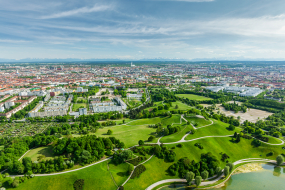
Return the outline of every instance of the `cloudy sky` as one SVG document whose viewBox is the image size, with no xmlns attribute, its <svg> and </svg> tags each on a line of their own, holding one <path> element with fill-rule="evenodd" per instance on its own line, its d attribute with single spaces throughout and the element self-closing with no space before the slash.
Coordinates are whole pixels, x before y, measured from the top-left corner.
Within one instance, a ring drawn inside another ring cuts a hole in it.
<svg viewBox="0 0 285 190">
<path fill-rule="evenodd" d="M 77 58 L 88 59 L 92 58 L 101 59 L 105 58 L 126 59 L 134 60 L 148 58 L 190 59 L 201 58 L 231 58 L 235 59 L 242 58 L 253 59 L 257 58 L 274 59 L 285 59 L 285 0 L 279 0 L 79 0 L 0 0 L 0 58 L 9 59 L 38 58 Z"/>
</svg>

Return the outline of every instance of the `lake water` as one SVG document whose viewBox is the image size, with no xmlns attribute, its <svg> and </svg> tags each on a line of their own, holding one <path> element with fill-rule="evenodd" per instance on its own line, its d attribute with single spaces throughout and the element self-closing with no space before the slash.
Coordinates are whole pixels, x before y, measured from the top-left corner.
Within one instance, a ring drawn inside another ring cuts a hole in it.
<svg viewBox="0 0 285 190">
<path fill-rule="evenodd" d="M 233 175 L 226 183 L 224 187 L 210 189 L 213 190 L 285 190 L 285 168 L 279 168 L 281 167 L 274 168 L 274 166 L 266 164 L 262 164 L 263 170 L 248 173 L 244 173 Z M 176 185 L 176 188 L 172 185 L 170 185 L 170 186 L 162 188 L 161 190 L 186 190 L 185 186 L 181 185 Z"/>
</svg>

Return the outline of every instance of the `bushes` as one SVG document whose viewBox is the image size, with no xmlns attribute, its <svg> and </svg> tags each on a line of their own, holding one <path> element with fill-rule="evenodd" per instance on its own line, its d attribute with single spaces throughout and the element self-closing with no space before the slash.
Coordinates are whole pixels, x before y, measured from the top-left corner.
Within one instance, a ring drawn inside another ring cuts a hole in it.
<svg viewBox="0 0 285 190">
<path fill-rule="evenodd" d="M 138 178 L 141 174 L 142 173 L 145 171 L 146 171 L 146 169 L 144 165 L 140 165 L 136 167 L 134 171 L 132 177 L 131 175 L 131 179 L 133 179 L 137 177 Z"/>
<path fill-rule="evenodd" d="M 203 146 L 201 144 L 197 143 L 196 143 L 193 145 L 199 148 L 199 149 L 203 149 Z"/>
<path fill-rule="evenodd" d="M 134 165 L 135 166 L 137 166 L 141 161 L 146 160 L 146 157 L 137 157 L 137 158 L 130 160 L 126 161 Z"/>
<path fill-rule="evenodd" d="M 75 181 L 73 185 L 74 189 L 75 190 L 83 190 L 84 183 L 84 179 L 79 179 Z"/>
</svg>

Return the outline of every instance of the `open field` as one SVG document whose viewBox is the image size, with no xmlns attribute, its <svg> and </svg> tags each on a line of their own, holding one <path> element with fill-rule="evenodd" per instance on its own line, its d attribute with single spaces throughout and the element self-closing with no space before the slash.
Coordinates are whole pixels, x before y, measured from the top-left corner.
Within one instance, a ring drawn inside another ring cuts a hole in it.
<svg viewBox="0 0 285 190">
<path fill-rule="evenodd" d="M 41 147 L 30 150 L 24 157 L 29 157 L 33 160 L 31 161 L 37 161 L 37 157 L 41 155 L 44 155 L 45 157 L 44 161 L 45 160 L 47 160 L 53 158 L 53 154 L 52 147 L 50 144 L 49 146 Z"/>
<path fill-rule="evenodd" d="M 176 158 L 175 162 L 183 157 L 187 157 L 191 160 L 200 161 L 201 152 L 202 153 L 212 152 L 220 161 L 220 166 L 223 168 L 226 164 L 226 162 L 222 162 L 220 153 L 223 152 L 230 156 L 229 162 L 233 162 L 245 158 L 261 158 L 274 159 L 281 153 L 285 151 L 279 146 L 274 146 L 263 144 L 259 147 L 254 147 L 250 144 L 252 140 L 243 139 L 243 137 L 239 143 L 232 143 L 230 137 L 225 137 L 221 138 L 213 138 L 201 139 L 196 141 L 184 143 L 182 148 L 175 147 Z M 174 163 L 174 162 L 170 163 L 164 162 L 164 160 L 153 157 L 150 161 L 144 164 L 147 169 L 144 173 L 141 174 L 140 178 L 134 179 L 129 181 L 125 186 L 126 189 L 137 189 L 141 190 L 145 189 L 150 185 L 158 181 L 166 179 L 171 179 L 180 178 L 177 176 L 170 176 L 167 172 L 168 167 Z M 193 145 L 196 143 L 200 143 L 205 148 L 201 150 Z M 267 157 L 266 154 L 272 151 L 274 153 L 273 156 Z M 165 145 L 170 148 L 176 145 Z"/>
<path fill-rule="evenodd" d="M 123 125 L 118 125 L 120 126 L 110 127 L 106 127 L 102 129 L 98 129 L 98 130 L 95 134 L 96 136 L 103 137 L 110 137 L 112 136 L 120 140 L 125 143 L 126 147 L 130 147 L 135 145 L 139 143 L 138 142 L 139 140 L 143 140 L 145 141 L 147 140 L 149 136 L 153 135 L 155 136 L 156 129 L 152 128 L 150 128 L 146 125 L 135 126 Z M 113 134 L 111 135 L 107 135 L 107 132 L 109 129 L 113 131 Z M 156 140 L 152 141 L 155 142 Z"/>
<path fill-rule="evenodd" d="M 109 165 L 109 170 L 111 173 L 115 181 L 118 186 L 121 186 L 124 182 L 129 176 L 128 170 L 129 164 L 125 163 L 119 164 L 120 165 L 115 165 L 112 163 L 107 164 Z"/>
<path fill-rule="evenodd" d="M 20 184 L 17 190 L 52 190 L 56 189 L 65 190 L 69 190 L 73 189 L 73 183 L 78 179 L 84 179 L 84 189 L 89 190 L 103 189 L 106 190 L 116 190 L 117 188 L 115 185 L 107 168 L 107 161 L 99 164 L 74 172 L 58 175 L 53 176 L 37 177 L 28 180 L 24 183 Z M 13 188 L 7 188 L 10 189 L 15 189 Z"/>
<path fill-rule="evenodd" d="M 279 144 L 283 142 L 279 139 L 268 135 L 263 135 L 264 137 L 268 137 L 269 139 L 268 143 L 275 144 Z"/>
<path fill-rule="evenodd" d="M 234 131 L 230 131 L 225 128 L 229 126 L 229 125 L 215 120 L 213 124 L 206 127 L 202 127 L 202 128 L 196 130 L 195 134 L 189 134 L 185 139 L 185 140 L 189 140 L 205 136 L 220 136 L 229 135 L 233 135 L 235 131 L 236 132 L 238 133 L 242 130 L 240 128 L 236 128 Z"/>
<path fill-rule="evenodd" d="M 202 100 L 212 100 L 212 98 L 210 98 L 202 96 L 191 94 L 176 94 L 176 96 L 183 98 L 188 98 L 190 100 L 199 100 L 197 101 Z"/>
<path fill-rule="evenodd" d="M 210 120 L 206 120 L 203 118 L 195 117 L 197 116 L 191 117 L 187 117 L 185 116 L 184 118 L 191 123 L 197 128 L 207 125 L 211 124 L 211 121 Z M 197 124 L 196 126 L 194 125 Z"/>
<path fill-rule="evenodd" d="M 159 123 L 162 123 L 164 125 L 171 125 L 173 123 L 180 123 L 180 120 L 181 116 L 176 114 L 174 116 L 173 114 L 171 118 L 167 117 L 160 117 L 143 119 L 135 120 L 127 124 L 130 125 L 151 125 Z"/>
<path fill-rule="evenodd" d="M 191 108 L 191 107 L 179 101 L 175 101 L 177 102 L 172 102 L 172 108 L 171 106 L 170 110 L 186 110 Z M 178 106 L 178 109 L 175 109 L 176 105 Z"/>
<path fill-rule="evenodd" d="M 179 126 L 181 127 L 181 131 L 167 136 L 162 137 L 160 140 L 161 143 L 165 143 L 174 142 L 181 140 L 183 136 L 187 133 L 192 129 L 194 128 L 190 125 L 183 124 L 185 125 Z"/>
<path fill-rule="evenodd" d="M 81 108 L 86 108 L 87 107 L 86 103 L 75 103 L 77 104 L 73 104 L 72 110 L 74 111 L 78 111 L 80 107 Z"/>
<path fill-rule="evenodd" d="M 251 122 L 256 122 L 260 119 L 264 119 L 273 114 L 274 113 L 272 113 L 265 111 L 251 108 L 245 113 L 241 112 L 241 111 L 237 113 L 234 113 L 234 111 L 229 111 L 225 110 L 225 108 L 220 104 L 216 104 L 217 108 L 219 108 L 221 113 L 223 113 L 227 116 L 234 116 L 236 119 L 239 115 L 240 117 L 240 121 L 243 122 L 246 120 L 250 121 Z M 200 104 L 203 105 L 205 108 L 205 105 L 204 104 Z M 215 111 L 217 111 L 216 109 Z"/>
</svg>

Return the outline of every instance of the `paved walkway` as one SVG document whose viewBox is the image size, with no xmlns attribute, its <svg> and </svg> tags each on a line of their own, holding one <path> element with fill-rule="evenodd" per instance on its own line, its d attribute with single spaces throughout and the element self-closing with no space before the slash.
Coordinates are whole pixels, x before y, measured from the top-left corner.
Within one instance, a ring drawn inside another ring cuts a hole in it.
<svg viewBox="0 0 285 190">
<path fill-rule="evenodd" d="M 276 162 L 277 161 L 273 160 L 258 158 L 245 158 L 247 159 L 242 159 L 237 161 L 233 163 L 235 165 L 243 163 L 258 162 L 266 162 L 276 164 Z M 157 186 L 162 184 L 174 182 L 178 182 L 185 183 L 187 182 L 186 179 L 168 179 L 166 180 L 162 180 L 155 183 L 146 188 L 146 190 L 151 190 Z M 207 179 L 209 180 L 215 178 L 214 180 L 202 182 L 200 186 L 204 186 L 213 184 L 220 180 L 225 176 L 223 174 L 219 176 L 220 177 L 214 176 Z M 214 188 L 217 186 L 218 186 L 226 181 L 227 181 L 237 168 L 236 169 L 232 171 L 232 172 L 225 180 L 218 184 L 214 186 L 208 187 L 209 188 Z M 208 189 L 206 188 L 198 188 L 201 189 Z M 284 166 L 285 164 L 285 163 L 283 164 Z M 194 181 L 193 179 L 193 181 L 192 184 Z"/>
</svg>

